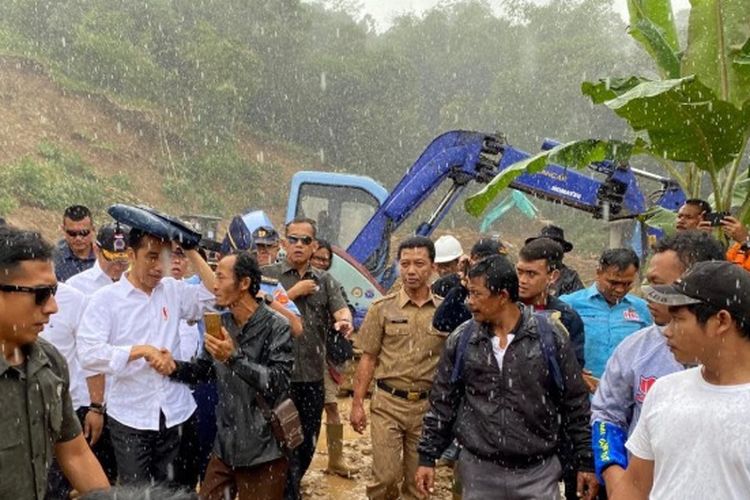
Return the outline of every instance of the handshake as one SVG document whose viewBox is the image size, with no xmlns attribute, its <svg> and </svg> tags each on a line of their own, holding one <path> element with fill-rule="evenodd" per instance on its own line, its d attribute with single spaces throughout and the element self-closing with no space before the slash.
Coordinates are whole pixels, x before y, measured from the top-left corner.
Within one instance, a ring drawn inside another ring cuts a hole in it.
<svg viewBox="0 0 750 500">
<path fill-rule="evenodd" d="M 156 347 L 148 345 L 144 345 L 140 346 L 135 346 L 132 351 L 131 358 L 132 360 L 142 358 L 146 360 L 152 368 L 162 375 L 168 376 L 174 372 L 176 368 L 176 364 L 170 351 L 164 348 L 158 349 Z"/>
</svg>

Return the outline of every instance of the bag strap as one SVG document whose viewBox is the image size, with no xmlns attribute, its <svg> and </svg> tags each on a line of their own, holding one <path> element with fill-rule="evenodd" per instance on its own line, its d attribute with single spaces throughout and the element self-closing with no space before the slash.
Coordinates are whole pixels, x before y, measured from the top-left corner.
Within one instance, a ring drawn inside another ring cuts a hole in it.
<svg viewBox="0 0 750 500">
<path fill-rule="evenodd" d="M 271 423 L 275 421 L 275 416 L 272 410 L 262 395 L 256 390 L 256 401 L 264 417 Z"/>
<path fill-rule="evenodd" d="M 476 321 L 472 320 L 465 330 L 461 334 L 459 338 L 454 360 L 453 369 L 451 374 L 450 383 L 456 383 L 462 376 L 465 354 L 469 342 L 478 328 Z"/>
<path fill-rule="evenodd" d="M 550 376 L 550 386 L 558 391 L 558 395 L 564 393 L 564 381 L 561 368 L 557 358 L 558 351 L 555 339 L 555 333 L 549 318 L 547 314 L 535 312 L 534 315 L 536 319 L 537 327 L 537 331 L 539 335 L 539 339 L 543 353 L 546 359 Z"/>
</svg>

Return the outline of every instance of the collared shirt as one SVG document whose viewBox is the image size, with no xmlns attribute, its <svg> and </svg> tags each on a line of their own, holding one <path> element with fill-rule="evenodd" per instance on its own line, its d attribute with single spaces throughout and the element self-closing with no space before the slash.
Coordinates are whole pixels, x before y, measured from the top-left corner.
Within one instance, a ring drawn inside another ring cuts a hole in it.
<svg viewBox="0 0 750 500">
<path fill-rule="evenodd" d="M 76 256 L 72 251 L 66 241 L 63 239 L 58 242 L 55 254 L 54 263 L 56 277 L 58 281 L 64 282 L 71 277 L 93 266 L 96 259 L 95 255 L 92 249 L 88 257 L 83 259 Z"/>
<path fill-rule="evenodd" d="M 313 279 L 318 285 L 318 290 L 309 295 L 298 297 L 294 301 L 301 314 L 303 323 L 303 333 L 299 336 L 293 338 L 295 361 L 291 382 L 317 382 L 322 381 L 325 367 L 325 341 L 328 330 L 332 322 L 332 315 L 337 311 L 348 307 L 339 287 L 328 273 L 309 266 L 301 277 L 287 262 L 283 262 L 264 267 L 262 271 L 264 276 L 277 279 L 287 291 L 298 282 L 305 279 Z"/>
<path fill-rule="evenodd" d="M 621 301 L 614 305 L 609 304 L 594 283 L 589 287 L 574 293 L 562 296 L 560 299 L 572 306 L 584 322 L 585 341 L 584 356 L 587 369 L 591 371 L 594 377 L 601 378 L 608 360 L 617 346 L 629 335 L 653 323 L 652 318 L 645 301 L 631 294 L 627 294 Z"/>
<path fill-rule="evenodd" d="M 108 285 L 112 284 L 113 280 L 102 270 L 97 259 L 92 267 L 77 274 L 69 278 L 66 282 L 69 285 L 89 296 L 101 288 Z"/>
<path fill-rule="evenodd" d="M 78 328 L 86 306 L 87 298 L 83 293 L 64 283 L 59 283 L 55 299 L 58 305 L 58 312 L 52 315 L 48 323 L 40 335 L 56 347 L 67 361 L 70 377 L 70 393 L 74 409 L 90 405 L 90 398 L 85 378 L 96 374 L 90 372 L 86 372 L 82 369 L 78 359 L 76 345 Z"/>
<path fill-rule="evenodd" d="M 78 355 L 85 369 L 110 375 L 111 381 L 107 402 L 109 415 L 123 424 L 139 430 L 158 430 L 160 412 L 164 412 L 167 427 L 172 427 L 186 421 L 194 411 L 196 406 L 188 387 L 159 374 L 143 359 L 127 362 L 134 345 L 150 345 L 158 349 L 165 348 L 176 355 L 180 353 L 179 320 L 200 320 L 204 311 L 209 310 L 214 301 L 214 295 L 202 285 L 195 285 L 165 277 L 149 295 L 133 286 L 125 274 L 120 281 L 99 290 L 91 297 L 79 330 Z"/>
<path fill-rule="evenodd" d="M 27 361 L 22 365 L 13 367 L 8 364 L 4 356 L 0 356 L 0 392 L 2 399 L 0 406 L 0 494 L 1 499 L 44 499 L 46 490 L 48 463 L 52 460 L 54 444 L 71 440 L 81 434 L 81 428 L 73 408 L 69 392 L 69 381 L 65 359 L 47 340 L 40 339 L 23 348 Z"/>
<path fill-rule="evenodd" d="M 357 346 L 364 351 L 377 357 L 378 362 L 375 371 L 375 378 L 397 389 L 425 391 L 431 387 L 438 361 L 448 335 L 432 327 L 433 316 L 440 299 L 430 293 L 428 301 L 421 306 L 415 305 L 403 288 L 397 292 L 386 296 L 372 303 L 357 336 Z"/>
</svg>

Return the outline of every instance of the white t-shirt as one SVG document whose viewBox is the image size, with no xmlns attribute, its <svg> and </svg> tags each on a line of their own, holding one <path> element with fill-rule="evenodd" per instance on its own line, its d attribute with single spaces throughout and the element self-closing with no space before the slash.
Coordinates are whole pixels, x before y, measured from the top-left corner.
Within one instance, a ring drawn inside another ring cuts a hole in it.
<svg viewBox="0 0 750 500">
<path fill-rule="evenodd" d="M 720 386 L 710 384 L 703 379 L 700 366 L 660 378 L 650 390 L 644 404 L 640 419 L 626 446 L 631 454 L 645 460 L 654 461 L 654 480 L 649 499 L 698 499 L 747 500 L 750 496 L 750 385 Z"/>
<path fill-rule="evenodd" d="M 491 341 L 494 355 L 496 359 L 500 372 L 502 372 L 504 355 L 508 347 L 513 340 L 515 335 L 511 334 L 507 334 L 507 342 L 505 348 L 500 347 L 500 338 L 495 335 L 492 336 Z"/>
</svg>

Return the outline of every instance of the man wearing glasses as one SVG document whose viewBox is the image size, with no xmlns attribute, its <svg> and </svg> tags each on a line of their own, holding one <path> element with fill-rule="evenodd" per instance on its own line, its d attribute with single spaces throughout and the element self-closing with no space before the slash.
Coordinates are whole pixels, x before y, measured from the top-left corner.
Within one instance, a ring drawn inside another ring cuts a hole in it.
<svg viewBox="0 0 750 500">
<path fill-rule="evenodd" d="M 119 280 L 128 267 L 127 244 L 128 233 L 127 229 L 118 224 L 109 224 L 101 227 L 98 231 L 94 246 L 95 262 L 91 267 L 69 278 L 66 283 L 89 296 L 101 288 Z"/>
<path fill-rule="evenodd" d="M 67 208 L 64 212 L 62 227 L 63 237 L 58 244 L 54 260 L 55 273 L 58 281 L 66 281 L 72 276 L 92 267 L 96 259 L 92 244 L 94 229 L 91 213 L 87 207 L 80 205 L 74 205 Z"/>
<path fill-rule="evenodd" d="M 0 344 L 2 351 L 0 358 L 0 392 L 3 396 L 3 403 L 0 407 L 0 462 L 3 472 L 0 476 L 0 498 L 41 499 L 45 497 L 48 465 L 54 456 L 75 489 L 83 495 L 94 490 L 110 488 L 106 476 L 87 444 L 73 408 L 69 389 L 70 381 L 65 360 L 53 345 L 38 337 L 51 315 L 57 312 L 58 308 L 54 295 L 57 289 L 52 260 L 53 249 L 39 234 L 10 227 L 0 227 Z"/>
<path fill-rule="evenodd" d="M 317 248 L 315 220 L 297 217 L 286 225 L 286 261 L 262 268 L 263 275 L 276 279 L 284 286 L 290 299 L 294 301 L 302 315 L 303 323 L 303 333 L 293 338 L 293 349 L 295 357 L 294 370 L 292 374 L 290 395 L 299 412 L 304 434 L 304 442 L 291 453 L 285 498 L 289 500 L 300 499 L 300 482 L 311 463 L 319 433 L 324 405 L 325 340 L 332 317 L 336 330 L 348 336 L 352 330 L 352 316 L 339 287 L 327 272 L 312 267 L 310 263 L 313 254 Z"/>
</svg>

